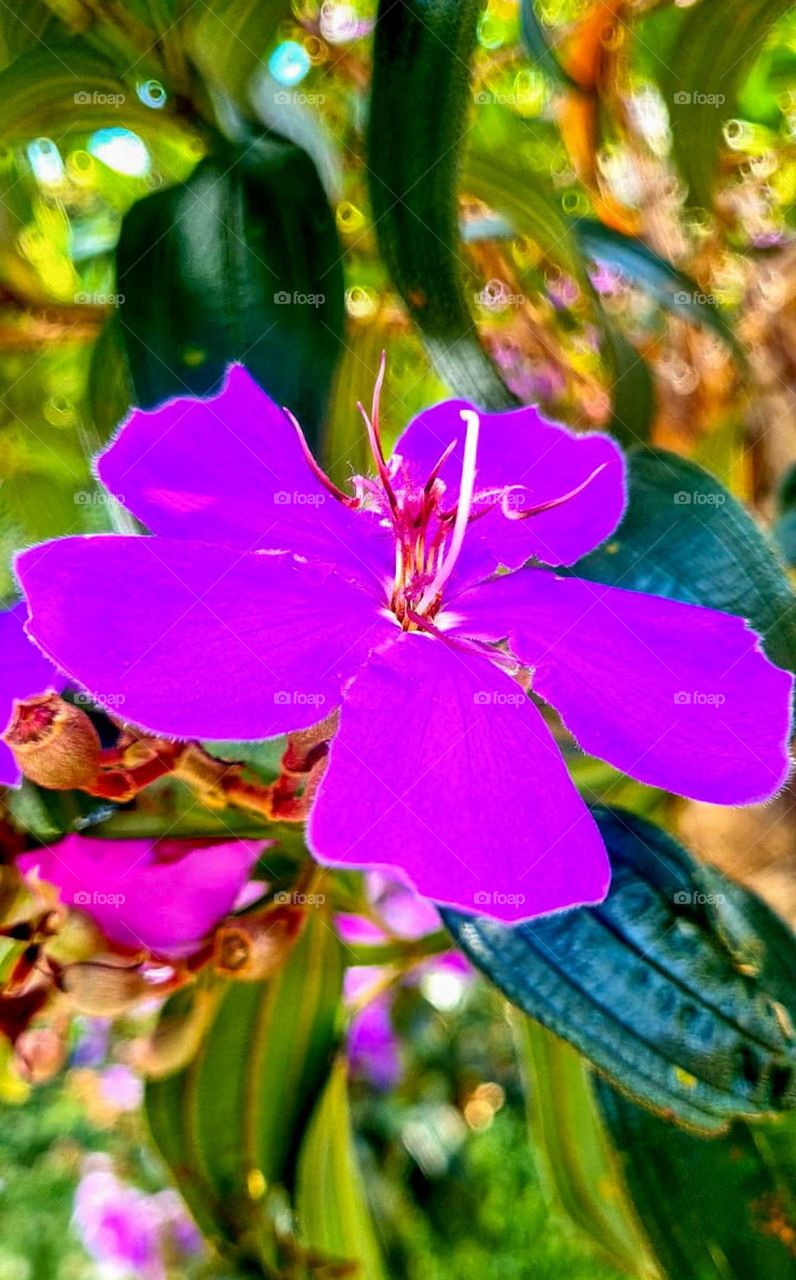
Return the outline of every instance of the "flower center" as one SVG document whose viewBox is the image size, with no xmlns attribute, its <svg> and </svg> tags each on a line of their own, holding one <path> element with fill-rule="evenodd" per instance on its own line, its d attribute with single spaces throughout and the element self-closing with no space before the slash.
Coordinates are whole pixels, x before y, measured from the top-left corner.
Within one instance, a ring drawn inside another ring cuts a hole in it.
<svg viewBox="0 0 796 1280">
<path fill-rule="evenodd" d="M 480 416 L 474 409 L 459 410 L 464 430 L 463 457 L 458 497 L 452 502 L 440 472 L 460 442 L 456 438 L 448 444 L 423 483 L 399 454 L 385 460 L 379 421 L 380 396 L 385 374 L 386 357 L 384 352 L 375 384 L 370 415 L 359 402 L 375 466 L 375 476 L 354 476 L 354 495 L 345 494 L 328 478 L 315 461 L 297 422 L 291 417 L 308 462 L 319 481 L 344 505 L 376 514 L 392 532 L 395 546 L 395 567 L 386 602 L 404 630 L 435 630 L 433 621 L 442 606 L 444 588 L 459 561 L 468 525 L 487 515 L 495 506 L 507 520 L 524 520 L 565 503 L 584 490 L 603 469 L 602 463 L 580 484 L 563 495 L 535 505 L 528 505 L 529 489 L 522 483 L 475 491 Z"/>
</svg>

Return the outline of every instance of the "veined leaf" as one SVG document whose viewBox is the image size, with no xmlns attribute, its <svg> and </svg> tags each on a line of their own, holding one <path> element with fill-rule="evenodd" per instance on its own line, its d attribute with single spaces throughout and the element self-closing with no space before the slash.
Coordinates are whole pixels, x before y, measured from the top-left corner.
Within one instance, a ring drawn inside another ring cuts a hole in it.
<svg viewBox="0 0 796 1280">
<path fill-rule="evenodd" d="M 306 1120 L 328 1074 L 337 1038 L 337 1022 L 342 985 L 340 945 L 321 909 L 310 911 L 304 932 L 281 970 L 266 983 L 227 983 L 214 1018 L 196 1059 L 184 1070 L 147 1085 L 146 1104 L 154 1139 L 200 1225 L 238 1247 L 250 1231 L 259 1236 L 265 1229 L 258 1202 L 276 1186 L 291 1187 L 294 1176 L 294 1163 Z M 163 1016 L 175 1013 L 171 1001 Z"/>
<path fill-rule="evenodd" d="M 338 1262 L 347 1262 L 351 1269 L 350 1274 L 366 1280 L 386 1280 L 386 1273 L 366 1198 L 364 1183 L 357 1161 L 347 1091 L 347 1060 L 341 1056 L 336 1062 L 309 1124 L 298 1162 L 296 1206 L 300 1235 L 308 1247 Z"/>
<path fill-rule="evenodd" d="M 119 315 L 138 401 L 148 407 L 174 395 L 208 395 L 219 388 L 227 363 L 241 359 L 274 399 L 292 409 L 312 438 L 323 418 L 331 378 L 340 352 L 343 321 L 342 269 L 332 215 L 312 161 L 296 147 L 275 137 L 262 137 L 246 150 L 229 148 L 201 162 L 186 183 L 152 195 L 134 205 L 124 220 L 118 251 L 119 286 L 125 300 Z"/>
<path fill-rule="evenodd" d="M 796 1010 L 792 974 L 796 961 L 796 937 L 751 893 L 696 862 L 670 836 L 641 818 L 619 810 L 597 809 L 595 814 L 612 862 L 613 880 L 607 900 L 600 906 L 569 911 L 511 928 L 497 922 L 443 910 L 444 921 L 472 962 L 517 1006 L 577 1048 L 612 1082 L 643 1104 L 696 1130 L 721 1131 L 733 1117 L 766 1115 L 796 1107 L 796 1040 L 792 1029 Z"/>
<path fill-rule="evenodd" d="M 592 1074 L 584 1058 L 571 1046 L 528 1018 L 519 1016 L 514 1019 L 515 1037 L 525 1078 L 528 1114 L 535 1159 L 551 1210 L 560 1209 L 606 1253 L 614 1263 L 638 1278 L 655 1277 L 660 1273 L 624 1185 L 621 1165 L 594 1097 Z"/>
<path fill-rule="evenodd" d="M 589 580 L 706 606 L 744 617 L 761 636 L 768 656 L 785 669 L 796 670 L 796 599 L 784 571 L 764 535 L 738 501 L 713 476 L 694 463 L 663 450 L 637 449 L 628 452 L 629 501 L 622 523 L 613 538 L 575 565 L 572 573 Z"/>
<path fill-rule="evenodd" d="M 662 88 L 670 115 L 675 158 L 689 186 L 693 202 L 709 208 L 712 203 L 714 185 L 718 168 L 724 122 L 735 115 L 740 90 L 772 27 L 792 7 L 788 0 L 734 0 L 730 6 L 725 0 L 702 0 L 685 13 L 675 42 L 667 56 L 667 71 L 662 77 Z"/>
<path fill-rule="evenodd" d="M 465 281 L 470 269 L 460 249 L 457 203 L 458 156 L 472 103 L 469 70 L 481 0 L 381 0 L 376 24 L 368 141 L 368 173 L 373 216 L 380 249 L 393 282 L 419 328 L 438 371 L 454 391 L 491 410 L 509 407 L 514 401 L 481 344 L 466 297 Z"/>
<path fill-rule="evenodd" d="M 601 1081 L 596 1081 L 597 1095 L 606 1123 L 621 1160 L 626 1185 L 666 1275 L 681 1280 L 746 1280 L 758 1276 L 767 1280 L 789 1280 L 794 1271 L 794 1240 L 796 1236 L 796 1204 L 793 1175 L 796 1170 L 796 1116 L 790 1115 L 772 1123 L 749 1125 L 738 1121 L 725 1136 L 708 1140 L 688 1133 L 643 1110 Z"/>
</svg>

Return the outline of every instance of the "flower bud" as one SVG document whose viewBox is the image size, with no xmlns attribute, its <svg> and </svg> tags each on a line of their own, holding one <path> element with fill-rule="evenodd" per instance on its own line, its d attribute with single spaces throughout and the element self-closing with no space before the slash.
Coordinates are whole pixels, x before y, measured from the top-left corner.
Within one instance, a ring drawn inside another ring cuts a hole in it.
<svg viewBox="0 0 796 1280">
<path fill-rule="evenodd" d="M 214 937 L 213 959 L 216 970 L 225 977 L 245 981 L 260 981 L 270 976 L 282 966 L 299 935 L 306 919 L 306 911 L 293 905 L 268 909 L 262 912 L 232 918 L 218 927 Z"/>
<path fill-rule="evenodd" d="M 115 1017 L 128 1011 L 144 998 L 158 993 L 147 980 L 142 967 L 138 964 L 121 963 L 117 958 L 109 955 L 93 961 L 76 963 L 65 967 L 61 974 L 61 986 L 76 1011 L 90 1016 Z"/>
<path fill-rule="evenodd" d="M 53 1027 L 35 1027 L 24 1031 L 16 1041 L 14 1053 L 14 1064 L 20 1076 L 29 1083 L 40 1084 L 49 1081 L 62 1069 L 66 1056 L 66 1043 L 64 1037 Z"/>
<path fill-rule="evenodd" d="M 96 777 L 99 768 L 101 744 L 93 724 L 85 712 L 60 698 L 57 694 L 49 693 L 21 701 L 15 701 L 11 721 L 3 736 L 23 774 L 38 785 L 55 790 L 65 790 L 90 786 Z"/>
<path fill-rule="evenodd" d="M 201 988 L 196 989 L 189 1009 L 179 1014 L 163 1013 L 150 1035 L 145 1039 L 134 1041 L 130 1047 L 129 1059 L 135 1070 L 151 1079 L 160 1079 L 186 1067 L 195 1056 L 216 1011 L 222 988 L 217 984 L 213 990 Z"/>
</svg>

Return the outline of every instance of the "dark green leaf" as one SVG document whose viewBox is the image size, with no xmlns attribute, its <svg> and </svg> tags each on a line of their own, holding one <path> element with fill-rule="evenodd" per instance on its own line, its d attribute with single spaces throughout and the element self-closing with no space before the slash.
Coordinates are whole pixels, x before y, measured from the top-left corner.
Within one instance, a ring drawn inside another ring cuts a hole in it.
<svg viewBox="0 0 796 1280">
<path fill-rule="evenodd" d="M 514 401 L 481 344 L 466 296 L 467 263 L 462 254 L 458 230 L 457 189 L 459 147 L 467 131 L 467 115 L 473 105 L 469 72 L 481 0 L 381 0 L 376 24 L 368 144 L 368 173 L 373 214 L 380 250 L 394 284 L 421 332 L 438 371 L 456 392 L 491 410 L 510 406 Z M 474 278 L 469 285 L 471 294 L 478 288 Z"/>
<path fill-rule="evenodd" d="M 769 543 L 743 507 L 714 477 L 692 462 L 662 450 L 635 449 L 629 452 L 629 499 L 626 514 L 614 537 L 574 567 L 575 576 L 705 606 L 744 617 L 761 636 L 770 659 L 787 670 L 796 670 L 796 598 Z"/>
<path fill-rule="evenodd" d="M 312 162 L 303 151 L 276 137 L 263 137 L 246 149 L 226 148 L 201 162 L 186 183 L 152 195 L 133 206 L 124 221 L 118 249 L 119 289 L 126 299 L 119 312 L 138 402 L 149 407 L 175 395 L 210 394 L 219 387 L 227 363 L 242 360 L 277 403 L 288 405 L 314 437 L 323 418 L 332 374 L 341 349 L 343 322 L 342 268 L 332 214 Z"/>
<path fill-rule="evenodd" d="M 796 937 L 751 893 L 696 863 L 670 836 L 641 818 L 618 810 L 594 811 L 613 865 L 612 887 L 606 902 L 510 928 L 493 921 L 443 911 L 444 920 L 469 958 L 515 1004 L 580 1050 L 609 1079 L 643 1104 L 700 1130 L 721 1130 L 735 1116 L 756 1116 L 796 1107 L 796 1046 L 791 1025 L 796 1018 L 792 973 L 796 962 Z"/>
<path fill-rule="evenodd" d="M 147 1085 L 146 1106 L 155 1141 L 192 1209 L 232 1244 L 239 1245 L 247 1233 L 265 1230 L 258 1202 L 264 1191 L 292 1184 L 296 1156 L 307 1117 L 327 1077 L 337 1039 L 337 1022 L 342 984 L 340 945 L 322 909 L 311 910 L 305 929 L 283 968 L 266 983 L 227 983 L 214 1019 L 196 1058 L 185 1070 Z"/>
<path fill-rule="evenodd" d="M 790 1280 L 794 1273 L 794 1242 L 796 1238 L 796 1202 L 793 1195 L 796 1170 L 796 1123 L 793 1115 L 771 1124 L 735 1124 L 726 1136 L 707 1140 L 684 1131 L 639 1108 L 603 1082 L 597 1081 L 597 1096 L 622 1161 L 625 1182 L 666 1275 L 677 1280 Z"/>
<path fill-rule="evenodd" d="M 776 21 L 792 7 L 789 0 L 734 0 L 728 7 L 727 0 L 702 0 L 685 14 L 676 40 L 669 52 L 661 86 L 670 115 L 675 158 L 689 186 L 693 202 L 709 208 L 712 203 L 714 185 L 718 168 L 724 122 L 736 114 L 738 96 L 747 75 L 761 51 L 765 40 Z"/>
</svg>

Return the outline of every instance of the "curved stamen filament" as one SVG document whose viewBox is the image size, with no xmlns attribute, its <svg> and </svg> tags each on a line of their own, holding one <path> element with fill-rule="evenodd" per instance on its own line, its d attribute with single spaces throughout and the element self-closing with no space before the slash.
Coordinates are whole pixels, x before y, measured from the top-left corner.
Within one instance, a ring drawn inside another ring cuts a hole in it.
<svg viewBox="0 0 796 1280">
<path fill-rule="evenodd" d="M 509 497 L 508 492 L 504 493 L 501 502 L 501 508 L 504 516 L 511 520 L 523 520 L 553 509 L 569 501 L 583 492 L 604 469 L 608 463 L 602 463 L 596 467 L 584 481 L 564 494 L 523 511 L 512 510 L 508 505 Z M 520 486 L 512 486 L 513 489 Z"/>
<path fill-rule="evenodd" d="M 422 613 L 435 599 L 450 576 L 458 559 L 463 543 L 472 505 L 475 479 L 477 449 L 480 425 L 479 415 L 473 410 L 466 409 L 460 411 L 460 416 L 466 425 L 466 431 L 460 490 L 450 546 L 440 567 L 418 603 L 418 611 Z"/>
<path fill-rule="evenodd" d="M 283 410 L 293 426 L 306 461 L 316 478 L 330 494 L 345 505 L 351 507 L 356 508 L 361 505 L 361 499 L 347 494 L 337 487 L 331 479 L 327 476 L 314 457 L 298 421 L 289 409 L 283 406 Z"/>
</svg>

